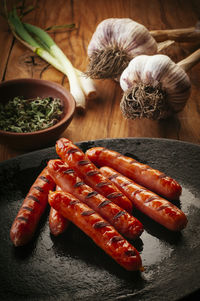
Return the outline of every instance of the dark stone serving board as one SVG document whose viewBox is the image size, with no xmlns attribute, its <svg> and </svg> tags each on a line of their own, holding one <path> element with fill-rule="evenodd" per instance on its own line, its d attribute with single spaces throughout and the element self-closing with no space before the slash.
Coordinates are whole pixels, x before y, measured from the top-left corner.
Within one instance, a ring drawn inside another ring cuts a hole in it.
<svg viewBox="0 0 200 301">
<path fill-rule="evenodd" d="M 109 139 L 76 143 L 84 151 L 93 146 L 103 146 L 121 152 L 166 173 L 176 179 L 184 188 L 178 204 L 188 217 L 188 226 L 180 233 L 174 233 L 165 229 L 140 213 L 135 211 L 135 215 L 144 225 L 145 230 L 140 239 L 133 243 L 140 253 L 143 261 L 145 272 L 128 272 L 119 266 L 99 248 L 82 232 L 72 224 L 64 234 L 59 237 L 51 236 L 48 224 L 48 217 L 49 207 L 46 212 L 31 243 L 26 246 L 15 248 L 10 240 L 9 235 L 10 228 L 24 197 L 37 176 L 49 159 L 57 157 L 54 147 L 40 150 L 17 157 L 0 163 L 0 300 L 59 301 L 99 300 L 103 301 L 120 300 L 160 301 L 165 300 L 189 300 L 192 294 L 198 299 L 200 288 L 200 147 L 194 144 L 165 139 L 135 138 Z"/>
</svg>

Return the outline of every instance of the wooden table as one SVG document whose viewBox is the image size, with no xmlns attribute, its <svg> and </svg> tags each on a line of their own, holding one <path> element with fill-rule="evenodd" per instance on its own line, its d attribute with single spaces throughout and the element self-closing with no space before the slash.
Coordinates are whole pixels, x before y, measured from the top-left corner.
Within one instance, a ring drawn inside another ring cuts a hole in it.
<svg viewBox="0 0 200 301">
<path fill-rule="evenodd" d="M 24 17 L 25 21 L 44 28 L 54 25 L 61 25 L 75 22 L 77 29 L 70 31 L 56 31 L 52 35 L 56 42 L 68 56 L 74 66 L 84 71 L 87 65 L 87 46 L 98 23 L 107 18 L 114 17 L 128 17 L 146 26 L 149 30 L 181 28 L 194 26 L 200 15 L 200 4 L 199 0 L 181 1 L 175 0 L 163 1 L 155 0 L 151 1 L 139 0 L 73 0 L 39 0 L 24 0 L 25 7 L 32 5 L 36 8 Z M 200 63 L 189 72 L 192 85 L 192 93 L 184 110 L 175 116 L 162 121 L 142 120 L 127 120 L 123 118 L 119 107 L 122 91 L 118 83 L 111 80 L 97 80 L 96 84 L 99 97 L 87 103 L 85 114 L 76 113 L 72 122 L 63 134 L 74 142 L 103 138 L 128 137 L 158 137 L 182 140 L 200 144 Z M 0 51 L 1 55 L 0 62 L 0 77 L 2 81 L 18 78 L 39 78 L 53 81 L 59 83 L 68 88 L 67 78 L 60 73 L 14 39 L 4 18 L 0 15 Z M 199 44 L 180 44 L 176 43 L 168 53 L 177 62 L 199 47 Z M 0 143 L 0 162 L 23 153 L 10 148 Z"/>
</svg>

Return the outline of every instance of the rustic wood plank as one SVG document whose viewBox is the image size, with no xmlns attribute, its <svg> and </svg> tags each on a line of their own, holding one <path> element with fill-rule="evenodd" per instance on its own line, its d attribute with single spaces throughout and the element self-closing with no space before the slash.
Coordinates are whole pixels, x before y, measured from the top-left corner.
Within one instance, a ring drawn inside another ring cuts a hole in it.
<svg viewBox="0 0 200 301">
<path fill-rule="evenodd" d="M 98 23 L 107 18 L 114 17 L 127 17 L 132 19 L 145 25 L 149 30 L 177 28 L 194 26 L 197 21 L 200 14 L 200 5 L 198 0 L 186 1 L 171 0 L 167 1 L 162 1 L 154 0 L 150 1 L 122 0 L 86 0 L 75 0 L 73 1 L 57 0 L 55 4 L 55 0 L 29 0 L 24 3 L 30 5 L 34 5 L 35 9 L 25 17 L 26 22 L 34 24 L 44 28 L 53 25 L 60 25 L 74 22 L 77 28 L 76 30 L 65 32 L 57 31 L 51 34 L 57 43 L 67 55 L 75 67 L 79 68 L 84 71 L 87 66 L 87 46 Z M 192 91 L 191 96 L 184 110 L 175 116 L 162 121 L 142 120 L 127 120 L 123 118 L 119 106 L 120 100 L 122 96 L 122 91 L 118 83 L 111 80 L 95 80 L 99 96 L 98 99 L 88 102 L 85 114 L 76 113 L 72 122 L 63 134 L 64 137 L 67 137 L 75 142 L 96 139 L 122 137 L 161 137 L 182 140 L 200 144 L 200 119 L 199 98 L 200 76 L 200 63 L 188 73 L 191 79 L 192 85 Z M 0 23 L 5 25 L 1 26 L 0 39 L 5 42 L 0 44 L 0 49 L 2 52 L 0 63 L 1 80 L 3 76 L 5 80 L 22 77 L 40 78 L 50 80 L 62 84 L 65 88 L 69 88 L 67 78 L 23 46 L 16 39 L 12 47 L 12 42 L 13 38 L 5 24 L 1 18 Z M 176 63 L 186 56 L 199 46 L 190 44 L 177 43 L 167 52 Z M 13 157 L 24 152 L 12 150 L 4 145 L 0 145 L 0 161 Z"/>
<path fill-rule="evenodd" d="M 9 57 L 10 52 L 12 48 L 13 38 L 8 29 L 7 23 L 5 19 L 1 14 L 0 16 L 0 22 L 1 26 L 0 35 L 0 42 L 1 40 L 0 47 L 0 51 L 1 55 L 0 62 L 0 77 L 1 81 L 4 80 L 6 71 L 7 69 L 7 64 Z"/>
</svg>

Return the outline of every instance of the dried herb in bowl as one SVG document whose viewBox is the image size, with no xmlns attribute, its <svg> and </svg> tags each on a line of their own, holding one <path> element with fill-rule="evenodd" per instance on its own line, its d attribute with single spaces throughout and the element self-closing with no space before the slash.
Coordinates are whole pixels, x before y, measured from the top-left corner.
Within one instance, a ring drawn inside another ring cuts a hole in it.
<svg viewBox="0 0 200 301">
<path fill-rule="evenodd" d="M 42 98 L 26 99 L 23 97 L 15 97 L 4 104 L 0 102 L 0 130 L 9 131 L 20 133 L 34 132 L 36 131 L 45 129 L 50 127 L 57 123 L 61 118 L 63 106 L 60 99 L 51 97 Z"/>
</svg>

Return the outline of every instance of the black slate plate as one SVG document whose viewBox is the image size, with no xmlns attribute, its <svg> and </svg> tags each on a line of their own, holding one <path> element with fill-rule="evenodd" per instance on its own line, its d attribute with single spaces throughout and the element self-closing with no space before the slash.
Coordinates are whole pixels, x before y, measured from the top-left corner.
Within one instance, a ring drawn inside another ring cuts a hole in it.
<svg viewBox="0 0 200 301">
<path fill-rule="evenodd" d="M 49 159 L 56 157 L 55 148 L 49 148 L 33 152 L 1 163 L 0 170 L 0 300 L 36 300 L 40 301 L 53 300 L 137 300 L 179 300 L 195 292 L 196 300 L 200 287 L 200 171 L 200 146 L 172 140 L 140 138 L 132 139 L 110 139 L 84 142 L 77 144 L 83 151 L 94 146 L 105 146 L 137 159 L 141 162 L 146 163 L 155 168 L 159 169 L 178 180 L 183 187 L 183 191 L 179 205 L 189 218 L 188 226 L 180 233 L 172 233 L 149 219 L 138 212 L 134 214 L 143 222 L 145 230 L 141 237 L 134 244 L 140 252 L 145 269 L 143 273 L 125 271 L 100 249 L 81 231 L 71 224 L 67 232 L 60 237 L 55 238 L 50 235 L 48 224 L 48 209 L 42 220 L 33 241 L 25 247 L 14 248 L 9 238 L 10 227 L 22 201 L 36 177 Z"/>
</svg>

